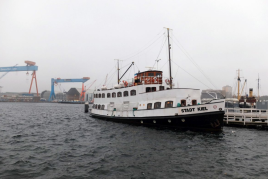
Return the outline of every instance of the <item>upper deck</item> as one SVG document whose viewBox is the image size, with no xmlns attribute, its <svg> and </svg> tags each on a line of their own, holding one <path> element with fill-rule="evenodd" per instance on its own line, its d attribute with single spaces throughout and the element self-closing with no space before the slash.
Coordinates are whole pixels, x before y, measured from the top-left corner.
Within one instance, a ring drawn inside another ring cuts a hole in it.
<svg viewBox="0 0 268 179">
<path fill-rule="evenodd" d="M 151 71 L 140 72 L 136 74 L 135 75 L 134 80 L 135 78 L 135 85 L 148 84 L 162 84 L 162 80 L 163 76 L 162 75 L 162 71 L 154 70 L 149 70 Z"/>
</svg>

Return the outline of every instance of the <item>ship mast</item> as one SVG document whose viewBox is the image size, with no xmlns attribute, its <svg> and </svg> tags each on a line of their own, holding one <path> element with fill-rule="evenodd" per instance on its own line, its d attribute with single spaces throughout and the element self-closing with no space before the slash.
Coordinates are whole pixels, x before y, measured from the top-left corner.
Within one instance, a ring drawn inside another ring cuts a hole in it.
<svg viewBox="0 0 268 179">
<path fill-rule="evenodd" d="M 240 89 L 240 69 L 238 69 L 238 79 L 237 77 L 238 83 L 238 90 L 237 97 L 239 101 L 240 99 L 240 91 L 239 93 Z"/>
<path fill-rule="evenodd" d="M 259 94 L 259 79 L 260 81 L 259 77 L 259 73 L 258 75 L 258 80 L 257 78 L 258 82 L 258 101 L 260 97 Z"/>
<path fill-rule="evenodd" d="M 119 59 L 114 59 L 117 60 L 117 67 L 118 73 L 117 77 L 118 75 L 117 80 L 118 85 L 120 81 L 119 78 L 119 69 L 120 71 L 119 66 Z"/>
<path fill-rule="evenodd" d="M 168 38 L 168 44 L 169 58 L 169 65 L 170 79 L 170 89 L 172 89 L 172 79 L 171 66 L 171 60 L 170 53 L 171 45 L 169 39 L 169 28 L 167 28 Z"/>
</svg>

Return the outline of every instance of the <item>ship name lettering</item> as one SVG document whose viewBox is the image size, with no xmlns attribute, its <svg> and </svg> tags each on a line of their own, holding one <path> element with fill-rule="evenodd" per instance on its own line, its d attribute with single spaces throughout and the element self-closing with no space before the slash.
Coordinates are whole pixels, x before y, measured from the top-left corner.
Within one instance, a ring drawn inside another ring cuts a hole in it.
<svg viewBox="0 0 268 179">
<path fill-rule="evenodd" d="M 185 112 L 194 112 L 195 108 L 190 108 L 186 109 L 181 109 L 182 113 Z"/>
<path fill-rule="evenodd" d="M 198 107 L 198 109 L 197 107 L 198 111 L 202 111 L 209 110 L 205 107 Z"/>
</svg>

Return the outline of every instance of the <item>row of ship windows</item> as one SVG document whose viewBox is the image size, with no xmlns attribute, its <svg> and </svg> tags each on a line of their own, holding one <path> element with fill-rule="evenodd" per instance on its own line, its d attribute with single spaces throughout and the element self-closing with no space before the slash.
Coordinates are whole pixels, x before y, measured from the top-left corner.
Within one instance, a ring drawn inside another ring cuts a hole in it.
<svg viewBox="0 0 268 179">
<path fill-rule="evenodd" d="M 160 109 L 161 107 L 161 102 L 155 102 L 154 104 L 154 108 L 152 108 L 153 104 L 154 103 L 148 103 L 147 105 L 147 109 Z M 172 108 L 173 106 L 173 101 L 166 101 L 165 104 L 165 108 Z M 104 110 L 105 106 L 106 105 L 100 105 L 94 104 L 93 107 L 95 109 L 99 109 Z"/>
<path fill-rule="evenodd" d="M 107 93 L 107 98 L 110 98 L 112 95 L 112 98 L 116 98 L 116 96 L 118 97 L 122 97 L 122 92 L 117 92 L 117 96 L 115 92 L 112 93 Z M 105 93 L 101 93 L 103 94 L 94 94 L 94 98 L 105 98 Z M 130 92 L 130 96 L 134 96 L 136 95 L 136 90 L 131 90 Z M 125 97 L 129 96 L 129 95 L 128 91 L 124 91 L 123 94 L 124 98 Z"/>
<path fill-rule="evenodd" d="M 112 98 L 121 97 L 122 97 L 122 92 L 116 92 L 118 93 L 112 92 L 114 93 L 107 93 L 107 98 L 110 98 L 112 95 Z M 149 93 L 147 92 L 152 92 L 156 91 L 156 87 L 146 87 L 146 92 Z M 94 94 L 94 98 L 105 98 L 105 93 L 101 93 L 103 94 Z M 130 96 L 135 96 L 136 94 L 136 90 L 131 90 L 130 92 Z M 129 92 L 128 91 L 124 91 L 123 94 L 124 98 L 125 97 L 129 96 Z M 159 86 L 159 90 L 161 91 L 164 90 L 164 86 Z"/>
<path fill-rule="evenodd" d="M 154 108 L 152 108 L 153 104 L 154 103 L 147 103 L 147 109 L 160 109 L 161 107 L 161 102 L 155 102 L 154 104 Z M 93 109 L 99 109 L 104 110 L 105 106 L 106 105 L 101 105 L 93 104 Z M 166 101 L 165 104 L 165 108 L 172 108 L 173 106 L 173 101 Z M 186 100 L 181 100 L 181 102 L 180 106 L 186 106 Z M 197 103 L 197 101 L 196 100 L 192 100 L 192 105 L 196 105 Z M 141 104 L 140 105 L 141 107 Z"/>
</svg>

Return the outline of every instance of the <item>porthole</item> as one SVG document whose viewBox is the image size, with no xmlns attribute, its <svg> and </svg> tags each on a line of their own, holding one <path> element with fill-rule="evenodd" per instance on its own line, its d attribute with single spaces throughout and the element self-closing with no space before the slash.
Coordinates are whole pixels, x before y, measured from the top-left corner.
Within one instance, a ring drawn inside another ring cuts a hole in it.
<svg viewBox="0 0 268 179">
<path fill-rule="evenodd" d="M 171 123 L 171 120 L 169 118 L 168 122 Z"/>
<path fill-rule="evenodd" d="M 185 122 L 185 119 L 181 119 L 182 122 Z"/>
<path fill-rule="evenodd" d="M 143 121 L 141 119 L 141 124 L 143 124 Z"/>
<path fill-rule="evenodd" d="M 153 123 L 156 123 L 155 119 L 154 121 L 153 119 Z"/>
</svg>

